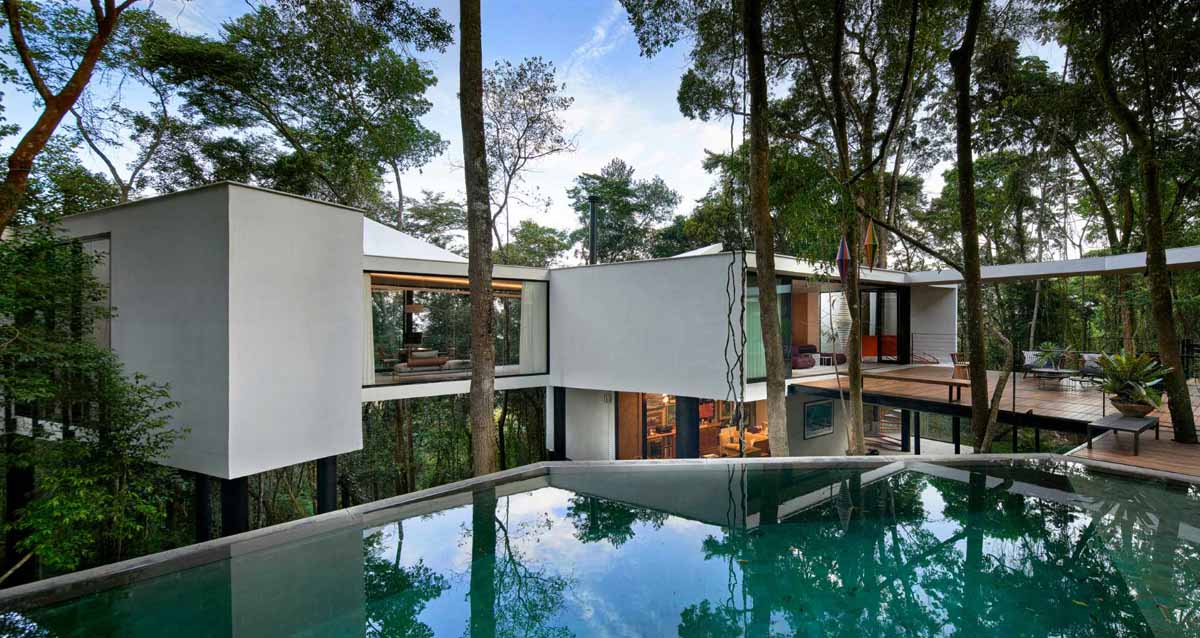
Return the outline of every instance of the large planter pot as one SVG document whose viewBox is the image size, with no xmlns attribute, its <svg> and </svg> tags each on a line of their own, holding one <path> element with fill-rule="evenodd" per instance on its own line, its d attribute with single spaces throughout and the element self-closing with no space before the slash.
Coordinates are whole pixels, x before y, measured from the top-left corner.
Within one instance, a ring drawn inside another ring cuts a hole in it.
<svg viewBox="0 0 1200 638">
<path fill-rule="evenodd" d="M 1130 417 L 1143 417 L 1154 410 L 1154 406 L 1143 403 L 1126 402 L 1114 397 L 1110 399 L 1110 402 L 1122 415 Z"/>
</svg>

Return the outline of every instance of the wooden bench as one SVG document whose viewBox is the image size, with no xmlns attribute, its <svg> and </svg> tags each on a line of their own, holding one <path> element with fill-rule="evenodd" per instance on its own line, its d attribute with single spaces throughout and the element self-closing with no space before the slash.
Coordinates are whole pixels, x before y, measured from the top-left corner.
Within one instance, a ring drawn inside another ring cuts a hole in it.
<svg viewBox="0 0 1200 638">
<path fill-rule="evenodd" d="M 903 376 L 892 372 L 883 372 L 863 371 L 861 377 L 866 378 L 934 385 L 946 385 L 948 390 L 948 402 L 952 403 L 961 401 L 961 391 L 963 387 L 969 387 L 971 384 L 969 379 L 961 379 L 950 377 Z M 846 372 L 839 371 L 839 375 L 846 376 Z"/>
</svg>

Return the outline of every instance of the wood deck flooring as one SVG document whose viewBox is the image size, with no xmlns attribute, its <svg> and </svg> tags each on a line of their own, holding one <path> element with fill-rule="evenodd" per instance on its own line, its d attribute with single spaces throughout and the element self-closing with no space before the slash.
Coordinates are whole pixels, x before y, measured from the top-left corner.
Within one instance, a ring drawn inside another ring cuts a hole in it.
<svg viewBox="0 0 1200 638">
<path fill-rule="evenodd" d="M 1113 411 L 1098 388 L 1067 382 L 1041 381 L 1015 373 L 1006 388 L 1001 408 L 1003 412 L 1024 414 L 1031 411 L 1035 416 L 1073 421 L 1082 426 Z M 1161 419 L 1161 439 L 1156 441 L 1151 433 L 1143 434 L 1140 442 L 1141 450 L 1138 456 L 1132 456 L 1133 435 L 1105 433 L 1094 440 L 1092 451 L 1084 448 L 1071 453 L 1076 456 L 1200 477 L 1200 446 L 1174 443 L 1170 415 L 1164 407 L 1154 413 Z M 971 406 L 970 389 L 964 388 L 960 401 L 948 402 L 946 386 L 929 384 L 928 380 L 949 379 L 954 371 L 950 366 L 915 366 L 889 371 L 874 370 L 864 376 L 864 393 L 902 399 L 914 399 L 944 406 L 948 410 Z M 837 391 L 839 384 L 837 378 L 800 381 L 801 386 Z M 1200 416 L 1200 386 L 1191 385 L 1193 410 Z M 1000 372 L 988 371 L 989 398 L 1000 376 Z M 840 385 L 844 389 L 846 381 L 843 377 Z M 1015 410 L 1013 398 L 1015 388 Z"/>
</svg>

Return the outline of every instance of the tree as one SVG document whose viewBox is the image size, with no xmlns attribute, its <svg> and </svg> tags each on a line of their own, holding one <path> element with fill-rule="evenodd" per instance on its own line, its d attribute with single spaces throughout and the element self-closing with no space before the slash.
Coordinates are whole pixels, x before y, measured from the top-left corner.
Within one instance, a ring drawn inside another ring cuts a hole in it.
<svg viewBox="0 0 1200 638">
<path fill-rule="evenodd" d="M 954 76 L 955 108 L 955 123 L 960 218 L 963 255 L 963 274 L 965 293 L 966 336 L 968 351 L 972 406 L 972 429 L 977 447 L 983 447 L 989 427 L 987 363 L 985 356 L 985 318 L 983 312 L 983 289 L 980 264 L 975 192 L 971 90 L 971 68 L 979 25 L 983 9 L 983 0 L 972 0 L 961 45 L 950 56 Z"/>
<path fill-rule="evenodd" d="M 166 430 L 168 412 L 173 408 L 164 387 L 125 374 L 112 351 L 91 338 L 95 323 L 110 317 L 103 286 L 91 273 L 101 257 L 76 242 L 64 242 L 49 211 L 38 224 L 16 226 L 0 247 L 0 320 L 0 393 L 14 412 L 6 414 L 4 456 L 6 471 L 6 577 L 27 580 L 36 572 L 34 558 L 56 570 L 68 570 L 160 549 L 174 472 L 156 463 L 181 435 L 181 430 Z M 28 418 L 28 434 L 18 434 L 17 417 Z"/>
<path fill-rule="evenodd" d="M 755 249 L 759 312 L 766 365 L 767 405 L 769 445 L 773 456 L 788 456 L 789 441 L 785 381 L 785 368 L 776 283 L 774 222 L 768 200 L 769 178 L 769 155 L 768 124 L 766 117 L 768 96 L 762 28 L 762 7 L 759 0 L 743 0 L 742 13 L 748 88 L 750 100 L 749 125 L 750 155 L 749 199 L 751 227 Z"/>
<path fill-rule="evenodd" d="M 1186 94 L 1200 83 L 1192 56 L 1180 48 L 1197 35 L 1195 8 L 1187 3 L 1164 1 L 1149 7 L 1114 1 L 1068 7 L 1071 23 L 1096 39 L 1090 55 L 1091 71 L 1099 87 L 1100 99 L 1127 139 L 1136 155 L 1142 184 L 1142 220 L 1146 244 L 1148 280 L 1160 359 L 1171 369 L 1164 381 L 1176 442 L 1197 443 L 1194 415 L 1181 357 L 1165 250 L 1162 165 L 1184 124 L 1175 124 L 1177 108 L 1182 110 Z M 1089 47 L 1076 36 L 1068 42 L 1075 47 Z M 1114 69 L 1119 63 L 1122 80 Z M 1148 54 L 1149 46 L 1159 53 Z"/>
<path fill-rule="evenodd" d="M 397 180 L 399 216 L 404 194 L 399 180 L 404 169 L 424 164 L 445 147 L 440 137 L 421 126 L 418 118 L 432 107 L 423 94 L 436 81 L 429 70 L 403 49 L 443 50 L 450 39 L 450 27 L 435 9 L 419 9 L 404 0 L 348 3 L 319 0 L 290 0 L 260 7 L 223 25 L 221 40 L 168 33 L 148 40 L 150 64 L 174 84 L 182 86 L 187 110 L 200 116 L 209 127 L 269 131 L 293 177 L 284 190 L 368 208 L 374 205 L 385 169 Z"/>
<path fill-rule="evenodd" d="M 71 18 L 82 10 L 64 3 L 44 13 L 17 0 L 3 0 L 4 15 L 11 39 L 11 51 L 19 60 L 27 81 L 42 102 L 42 110 L 33 125 L 20 140 L 9 155 L 5 180 L 0 189 L 0 233 L 8 226 L 16 214 L 27 187 L 34 160 L 43 149 L 63 118 L 79 98 L 87 84 L 124 11 L 137 0 L 93 2 L 91 14 L 94 19 L 86 32 L 80 33 L 80 40 L 86 42 L 79 52 L 78 61 L 57 59 L 39 61 L 41 48 L 35 32 L 26 33 L 26 23 L 47 20 L 53 22 L 62 17 L 64 23 L 80 24 Z M 59 84 L 58 90 L 52 88 L 51 84 Z"/>
<path fill-rule="evenodd" d="M 574 152 L 576 143 L 566 135 L 562 117 L 575 99 L 564 94 L 565 86 L 556 81 L 554 64 L 539 57 L 531 57 L 515 66 L 509 61 L 499 61 L 484 73 L 484 125 L 492 202 L 492 225 L 501 257 L 505 255 L 511 229 L 509 219 L 510 201 L 523 201 L 529 194 L 522 190 L 524 175 L 530 164 L 557 154 Z M 505 220 L 505 237 L 500 236 L 497 222 L 502 214 Z"/>
<path fill-rule="evenodd" d="M 496 471 L 498 460 L 494 419 L 495 353 L 493 338 L 494 295 L 492 287 L 492 216 L 490 206 L 488 154 L 483 105 L 483 80 L 480 7 L 479 0 L 460 0 L 460 105 L 467 203 L 468 255 L 468 272 L 470 292 L 471 356 L 470 415 L 473 468 L 476 477 Z"/>
<path fill-rule="evenodd" d="M 579 242 L 587 249 L 590 223 L 589 210 L 589 198 L 595 198 L 597 210 L 597 263 L 642 259 L 650 256 L 651 242 L 657 226 L 670 220 L 680 201 L 679 195 L 658 176 L 648 180 L 635 179 L 635 169 L 618 158 L 614 158 L 597 173 L 581 173 L 567 193 L 578 216 L 580 227 L 570 234 L 571 242 Z"/>
<path fill-rule="evenodd" d="M 162 146 L 167 129 L 171 122 L 170 108 L 173 90 L 161 76 L 148 67 L 144 49 L 146 41 L 172 31 L 169 24 L 152 11 L 131 9 L 125 13 L 97 67 L 98 78 L 93 80 L 71 111 L 78 132 L 88 147 L 104 164 L 113 182 L 119 187 L 121 204 L 130 200 L 131 195 L 144 186 L 146 169 Z M 146 112 L 127 106 L 129 85 L 145 88 L 152 96 Z M 126 174 L 118 166 L 117 152 L 127 150 L 127 145 L 133 145 L 134 160 L 128 164 Z M 60 34 L 58 45 L 65 57 L 72 45 L 70 38 L 63 39 Z M 102 97 L 97 95 L 104 88 L 109 93 Z"/>
<path fill-rule="evenodd" d="M 570 247 L 568 233 L 554 228 L 540 225 L 533 221 L 527 219 L 521 221 L 514 233 L 506 251 L 507 258 L 502 262 L 513 265 L 546 268 L 556 265 L 561 257 Z"/>
</svg>

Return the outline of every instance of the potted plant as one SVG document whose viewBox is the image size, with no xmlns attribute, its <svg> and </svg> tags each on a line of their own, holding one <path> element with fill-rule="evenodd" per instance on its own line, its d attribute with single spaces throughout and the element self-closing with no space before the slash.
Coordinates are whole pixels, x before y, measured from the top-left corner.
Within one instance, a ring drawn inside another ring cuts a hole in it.
<svg viewBox="0 0 1200 638">
<path fill-rule="evenodd" d="M 1161 365 L 1146 353 L 1135 355 L 1128 352 L 1112 355 L 1102 355 L 1099 359 L 1099 364 L 1103 370 L 1102 389 L 1105 393 L 1113 395 L 1110 399 L 1111 404 L 1125 416 L 1144 416 L 1161 405 L 1162 395 L 1158 387 L 1170 369 Z"/>
</svg>

